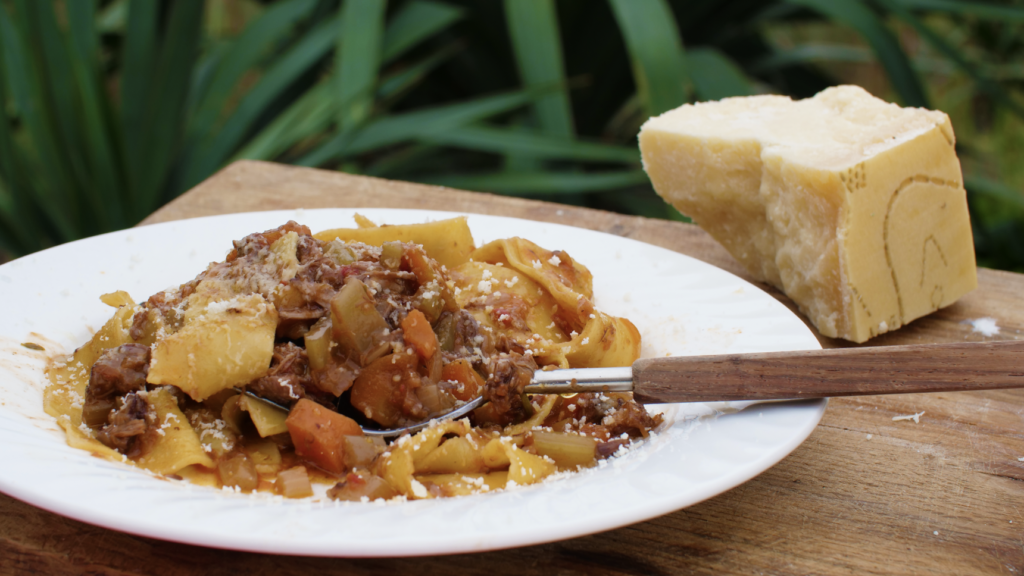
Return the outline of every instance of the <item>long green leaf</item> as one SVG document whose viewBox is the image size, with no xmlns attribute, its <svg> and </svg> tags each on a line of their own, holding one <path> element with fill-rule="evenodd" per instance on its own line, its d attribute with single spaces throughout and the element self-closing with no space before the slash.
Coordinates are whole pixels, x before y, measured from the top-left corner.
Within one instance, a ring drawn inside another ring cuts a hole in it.
<svg viewBox="0 0 1024 576">
<path fill-rule="evenodd" d="M 196 62 L 191 80 L 186 103 L 186 108 L 190 115 L 186 133 L 188 137 L 194 139 L 193 135 L 197 130 L 197 123 L 195 119 L 195 112 L 198 108 L 202 99 L 207 93 L 211 84 L 216 78 L 215 74 L 232 46 L 230 42 L 215 40 L 207 43 Z"/>
<path fill-rule="evenodd" d="M 337 101 L 333 95 L 333 81 L 328 79 L 311 88 L 255 136 L 232 159 L 273 159 L 279 156 L 302 140 L 312 137 L 326 130 L 336 115 Z M 380 82 L 377 93 L 381 108 L 385 108 L 400 98 L 401 94 L 425 78 L 430 71 L 452 56 L 458 48 L 454 44 L 442 48 L 425 59 L 384 78 Z"/>
<path fill-rule="evenodd" d="M 869 49 L 858 46 L 822 44 L 803 44 L 790 49 L 774 51 L 753 61 L 748 68 L 752 74 L 760 74 L 791 66 L 810 63 L 835 62 L 869 63 L 873 61 L 874 57 Z"/>
<path fill-rule="evenodd" d="M 539 134 L 533 134 L 512 129 L 477 125 L 479 126 L 465 126 L 430 134 L 419 139 L 424 142 L 500 154 L 514 154 L 549 159 L 579 160 L 592 162 L 639 163 L 640 159 L 638 150 L 633 147 L 615 146 L 571 140 Z"/>
<path fill-rule="evenodd" d="M 4 180 L 10 174 L 13 167 L 11 155 L 12 142 L 6 126 L 1 126 L 0 131 L 0 250 L 15 254 L 19 254 L 29 252 L 39 248 L 37 233 L 25 226 L 31 222 L 23 216 L 27 211 L 20 199 L 21 194 L 15 191 L 11 191 Z"/>
<path fill-rule="evenodd" d="M 16 147 L 11 132 L 10 124 L 5 116 L 0 123 L 0 180 L 0 184 L 3 188 L 0 192 L 0 221 L 3 229 L 0 233 L 4 235 L 4 244 L 7 250 L 14 254 L 26 253 L 40 248 L 39 228 L 28 197 L 31 193 L 31 185 L 25 176 L 23 163 L 19 161 Z M 7 84 L 4 69 L 4 60 L 0 54 L 0 104 L 6 104 Z M 0 43 L 0 53 L 4 50 Z"/>
<path fill-rule="evenodd" d="M 533 101 L 538 96 L 536 91 L 517 91 L 448 105 L 429 108 L 382 118 L 374 121 L 360 131 L 347 150 L 349 154 L 356 154 L 434 133 L 449 130 L 519 108 Z"/>
<path fill-rule="evenodd" d="M 550 194 L 570 194 L 611 190 L 650 182 L 644 170 L 627 171 L 594 173 L 534 172 L 502 172 L 483 174 L 462 174 L 434 175 L 418 178 L 420 182 L 464 189 L 497 192 L 509 195 Z"/>
<path fill-rule="evenodd" d="M 308 16 L 316 4 L 316 0 L 289 0 L 271 6 L 263 15 L 246 28 L 225 54 L 216 69 L 212 71 L 212 77 L 208 87 L 203 92 L 189 126 L 189 139 L 194 140 L 212 132 L 229 98 L 246 72 L 255 67 L 273 47 L 282 41 L 298 21 Z"/>
<path fill-rule="evenodd" d="M 46 174 L 37 174 L 33 180 L 33 200 L 55 225 L 61 241 L 80 237 L 81 231 L 73 215 L 78 205 L 72 191 L 71 179 L 66 170 L 66 165 L 58 154 L 53 132 L 42 106 L 43 98 L 40 88 L 40 82 L 26 58 L 29 53 L 20 33 L 10 18 L 5 6 L 0 5 L 0 43 L 7 86 L 13 98 L 19 116 L 30 135 L 33 151 L 38 158 L 39 164 L 46 167 Z"/>
<path fill-rule="evenodd" d="M 531 102 L 537 96 L 531 91 L 520 91 L 481 98 L 461 103 L 422 109 L 412 112 L 385 117 L 369 122 L 353 136 L 343 133 L 336 135 L 298 161 L 300 165 L 315 166 L 324 164 L 345 155 L 357 154 L 425 136 L 429 134 L 452 129 L 519 108 Z"/>
<path fill-rule="evenodd" d="M 609 0 L 628 51 L 638 93 L 648 115 L 653 116 L 679 106 L 687 101 L 686 88 L 688 79 L 681 37 L 672 12 L 666 0 Z"/>
<path fill-rule="evenodd" d="M 21 244 L 21 243 L 13 233 L 13 229 L 11 225 L 15 220 L 12 216 L 14 212 L 13 199 L 7 190 L 0 173 L 0 262 L 4 262 L 9 258 L 11 254 L 19 254 L 31 249 Z"/>
<path fill-rule="evenodd" d="M 246 159 L 269 160 L 276 158 L 301 140 L 324 130 L 329 126 L 335 116 L 335 109 L 333 95 L 333 80 L 327 79 L 309 89 L 256 135 L 234 156 L 232 160 Z"/>
<path fill-rule="evenodd" d="M 96 31 L 103 34 L 123 33 L 127 25 L 129 0 L 113 0 L 96 15 L 95 22 Z"/>
<path fill-rule="evenodd" d="M 124 58 L 120 79 L 120 103 L 123 155 L 130 190 L 136 191 L 141 190 L 146 150 L 144 144 L 146 132 L 146 109 L 151 90 L 152 78 L 156 71 L 157 51 L 157 28 L 158 8 L 156 0 L 134 0 L 129 4 L 127 28 L 124 39 Z"/>
<path fill-rule="evenodd" d="M 748 96 L 756 93 L 753 84 L 738 65 L 726 55 L 714 48 L 698 48 L 689 50 L 686 55 L 687 59 L 687 66 L 698 98 L 702 100 L 716 100 L 727 97 L 738 96 Z"/>
<path fill-rule="evenodd" d="M 110 229 L 119 229 L 128 225 L 124 209 L 128 199 L 124 187 L 124 182 L 118 170 L 118 159 L 109 117 L 105 108 L 99 77 L 97 32 L 95 28 L 95 5 L 91 2 L 71 2 L 67 8 L 72 47 L 70 51 L 71 61 L 80 98 L 81 130 L 83 143 L 93 179 L 87 185 L 95 188 L 101 204 L 98 208 L 99 215 Z"/>
<path fill-rule="evenodd" d="M 336 97 L 339 101 L 338 124 L 340 130 L 347 131 L 356 127 L 369 116 L 373 102 L 373 96 L 379 70 L 386 4 L 386 0 L 346 0 L 343 6 L 335 59 L 336 69 Z"/>
<path fill-rule="evenodd" d="M 969 62 L 961 52 L 947 42 L 906 9 L 893 0 L 876 0 L 881 4 L 889 9 L 899 18 L 903 20 L 913 27 L 923 39 L 952 61 L 964 72 L 974 80 L 979 90 L 987 94 L 1016 113 L 1020 117 L 1024 118 L 1024 107 L 1017 103 L 1011 95 L 998 84 L 980 72 L 979 67 Z"/>
<path fill-rule="evenodd" d="M 74 196 L 84 198 L 92 209 L 89 214 L 77 214 L 80 227 L 87 233 L 94 233 L 111 225 L 103 211 L 103 198 L 95 187 L 89 185 L 89 170 L 84 155 L 83 137 L 80 124 L 76 117 L 74 77 L 67 47 L 62 34 L 58 28 L 53 2 L 30 2 L 18 1 L 18 8 L 23 11 L 31 31 L 26 40 L 42 59 L 36 62 L 40 67 L 41 77 L 40 94 L 44 97 L 41 102 L 54 129 L 54 149 L 56 161 L 67 163 L 70 179 L 68 192 Z"/>
<path fill-rule="evenodd" d="M 1024 208 L 1024 192 L 1012 188 L 999 182 L 979 176 L 966 175 L 964 184 L 967 190 L 973 193 L 981 194 L 1016 206 L 1020 208 Z"/>
<path fill-rule="evenodd" d="M 426 58 L 407 67 L 403 68 L 392 74 L 382 77 L 377 92 L 377 97 L 381 100 L 380 104 L 381 108 L 386 108 L 397 100 L 405 92 L 422 81 L 431 71 L 454 55 L 460 48 L 458 44 L 454 43 L 443 47 Z"/>
<path fill-rule="evenodd" d="M 245 96 L 214 138 L 190 155 L 186 164 L 184 188 L 193 186 L 212 173 L 234 154 L 256 121 L 266 108 L 272 102 L 298 78 L 329 53 L 339 25 L 338 18 L 332 18 L 317 27 L 283 55 L 269 68 L 260 80 Z"/>
<path fill-rule="evenodd" d="M 948 0 L 897 0 L 900 5 L 908 9 L 935 12 L 944 12 L 954 14 L 975 16 L 980 18 L 1008 22 L 1024 22 L 1024 8 L 1017 6 L 1006 6 L 976 1 Z"/>
<path fill-rule="evenodd" d="M 403 5 L 390 21 L 384 34 L 381 58 L 383 63 L 389 63 L 416 45 L 451 25 L 462 18 L 464 14 L 462 9 L 438 2 L 423 0 L 414 0 Z"/>
<path fill-rule="evenodd" d="M 319 83 L 298 99 L 254 137 L 234 158 L 271 159 L 277 157 L 299 142 L 324 131 L 338 112 L 340 105 L 332 90 L 328 90 L 328 81 L 333 87 L 333 79 Z M 396 58 L 433 34 L 450 25 L 462 17 L 462 11 L 441 3 L 417 0 L 403 5 L 387 25 L 383 37 L 382 59 L 386 61 Z M 448 46 L 423 60 L 382 79 L 376 94 L 385 106 L 402 92 L 423 79 L 427 73 L 454 53 L 454 46 Z"/>
<path fill-rule="evenodd" d="M 444 153 L 442 148 L 438 146 L 418 144 L 406 146 L 384 155 L 367 166 L 364 171 L 365 175 L 381 177 L 399 177 L 411 171 L 427 169 L 436 169 L 435 161 L 439 155 Z"/>
<path fill-rule="evenodd" d="M 746 69 L 752 74 L 763 74 L 788 67 L 813 63 L 834 63 L 838 62 L 861 63 L 871 63 L 876 60 L 872 51 L 866 47 L 843 45 L 819 44 L 807 44 L 774 52 L 753 61 Z M 920 74 L 938 74 L 948 76 L 957 70 L 957 65 L 946 58 L 915 56 L 911 62 L 912 67 Z M 994 77 L 1010 79 L 1024 78 L 1024 66 L 1011 64 L 1003 66 L 995 65 L 986 67 Z"/>
<path fill-rule="evenodd" d="M 146 130 L 149 137 L 144 140 L 146 165 L 140 187 L 135 191 L 139 200 L 134 217 L 141 219 L 159 206 L 166 188 L 168 174 L 184 129 L 184 110 L 189 82 L 197 56 L 203 4 L 197 0 L 180 0 L 171 4 L 164 40 L 160 48 L 158 63 L 160 73 L 154 79 L 148 102 Z"/>
<path fill-rule="evenodd" d="M 897 40 L 873 11 L 860 0 L 785 0 L 791 4 L 808 8 L 825 16 L 837 24 L 851 28 L 859 33 L 875 52 L 889 79 L 905 105 L 929 108 L 928 101 L 918 76 L 911 66 L 906 54 L 900 46 Z"/>
<path fill-rule="evenodd" d="M 560 84 L 562 88 L 538 99 L 533 106 L 541 130 L 546 134 L 570 138 L 574 135 L 572 114 L 565 79 L 562 49 L 554 0 L 505 0 L 504 5 L 517 66 L 524 86 L 530 88 Z"/>
</svg>

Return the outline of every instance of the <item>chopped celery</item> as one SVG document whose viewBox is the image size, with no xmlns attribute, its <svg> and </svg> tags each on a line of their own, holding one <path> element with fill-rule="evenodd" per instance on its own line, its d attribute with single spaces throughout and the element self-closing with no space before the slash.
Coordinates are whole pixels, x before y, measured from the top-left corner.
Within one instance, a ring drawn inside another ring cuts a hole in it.
<svg viewBox="0 0 1024 576">
<path fill-rule="evenodd" d="M 261 475 L 272 475 L 277 472 L 281 464 L 282 460 L 279 448 L 275 442 L 268 440 L 262 441 L 250 444 L 244 447 L 245 452 L 253 460 L 257 472 Z"/>
<path fill-rule="evenodd" d="M 420 310 L 431 324 L 436 323 L 444 310 L 445 302 L 439 293 L 431 291 L 421 287 L 418 293 L 415 297 L 413 305 L 416 309 Z"/>
<path fill-rule="evenodd" d="M 359 467 L 369 467 L 379 454 L 384 451 L 384 448 L 378 445 L 371 437 L 347 435 L 343 437 L 344 449 L 344 463 L 351 469 Z"/>
<path fill-rule="evenodd" d="M 240 395 L 239 402 L 241 409 L 248 412 L 261 437 L 267 437 L 289 431 L 285 423 L 288 413 L 280 408 L 266 401 L 246 395 Z"/>
<path fill-rule="evenodd" d="M 345 354 L 365 366 L 368 362 L 367 355 L 378 348 L 388 327 L 387 323 L 375 307 L 375 303 L 366 286 L 356 278 L 349 278 L 331 302 L 331 318 L 334 340 Z"/>
<path fill-rule="evenodd" d="M 225 421 L 229 429 L 237 434 L 241 432 L 244 420 L 243 408 L 241 406 L 240 401 L 241 395 L 235 394 L 224 402 L 221 411 L 221 419 Z"/>
<path fill-rule="evenodd" d="M 304 341 L 310 368 L 314 370 L 319 370 L 325 368 L 330 362 L 330 348 L 332 332 L 330 317 L 324 317 L 317 321 L 304 336 Z"/>
<path fill-rule="evenodd" d="M 278 493 L 287 498 L 300 498 L 313 496 L 313 492 L 306 467 L 300 465 L 281 472 L 279 473 L 275 482 L 275 489 Z"/>
<path fill-rule="evenodd" d="M 455 332 L 455 316 L 451 314 L 444 314 L 434 326 L 434 331 L 437 338 L 440 349 L 447 352 L 451 352 L 454 350 Z"/>
<path fill-rule="evenodd" d="M 335 500 L 348 501 L 358 501 L 365 497 L 371 500 L 383 499 L 387 500 L 398 494 L 383 478 L 366 472 L 360 474 L 356 473 L 349 473 L 344 481 L 339 483 L 327 492 L 328 497 Z"/>
<path fill-rule="evenodd" d="M 218 462 L 218 470 L 220 474 L 222 484 L 226 486 L 235 486 L 244 491 L 248 492 L 256 489 L 258 485 L 258 475 L 254 464 L 251 459 L 242 453 L 237 453 L 225 459 Z"/>
<path fill-rule="evenodd" d="M 437 384 L 430 382 L 416 389 L 415 393 L 417 397 L 429 413 L 431 417 L 448 412 L 455 406 L 455 398 L 451 395 L 441 389 Z"/>
<path fill-rule="evenodd" d="M 402 243 L 397 241 L 384 242 L 381 247 L 382 250 L 380 258 L 380 264 L 389 270 L 395 271 L 399 270 L 404 252 L 404 248 Z"/>
<path fill-rule="evenodd" d="M 339 265 L 346 265 L 351 264 L 357 260 L 356 253 L 343 241 L 337 240 L 330 242 L 325 253 L 326 255 Z"/>
<path fill-rule="evenodd" d="M 534 450 L 539 454 L 550 457 L 561 468 L 574 468 L 578 466 L 588 467 L 594 464 L 596 457 L 597 440 L 595 438 L 573 434 L 557 432 L 533 431 L 532 433 Z"/>
</svg>

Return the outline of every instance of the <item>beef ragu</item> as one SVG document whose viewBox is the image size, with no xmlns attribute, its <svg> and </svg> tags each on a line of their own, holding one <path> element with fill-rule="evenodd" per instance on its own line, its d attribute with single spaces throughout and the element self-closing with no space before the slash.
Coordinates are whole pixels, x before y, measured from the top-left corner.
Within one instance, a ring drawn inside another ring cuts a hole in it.
<svg viewBox="0 0 1024 576">
<path fill-rule="evenodd" d="M 274 490 L 287 497 L 312 496 L 311 478 L 332 484 L 326 495 L 333 499 L 426 498 L 469 494 L 538 482 L 556 472 L 592 466 L 661 423 L 625 394 L 525 395 L 524 389 L 536 369 L 630 365 L 639 355 L 640 335 L 630 322 L 593 309 L 591 272 L 562 251 L 551 252 L 521 238 L 499 240 L 475 249 L 464 218 L 418 225 L 333 230 L 317 234 L 294 222 L 235 241 L 226 258 L 180 286 L 160 292 L 137 306 L 124 291 L 102 297 L 118 310 L 107 324 L 68 360 L 52 367 L 44 405 L 64 429 L 70 445 L 131 462 L 156 473 L 241 491 Z M 465 420 L 440 422 L 388 444 L 363 435 L 363 427 L 399 427 L 436 418 L 482 395 L 487 401 Z"/>
</svg>

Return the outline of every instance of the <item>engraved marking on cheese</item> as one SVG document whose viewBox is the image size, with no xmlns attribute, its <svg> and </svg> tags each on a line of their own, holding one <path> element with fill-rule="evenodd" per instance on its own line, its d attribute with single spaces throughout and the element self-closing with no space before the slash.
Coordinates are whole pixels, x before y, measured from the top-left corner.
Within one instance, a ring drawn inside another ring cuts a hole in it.
<svg viewBox="0 0 1024 576">
<path fill-rule="evenodd" d="M 899 326 L 906 323 L 904 310 L 903 299 L 892 258 L 889 240 L 889 227 L 890 217 L 894 203 L 901 191 L 911 184 L 917 182 L 955 188 L 959 189 L 959 182 L 921 175 L 915 175 L 904 179 L 890 197 L 885 215 L 883 229 L 883 244 L 887 264 L 896 294 L 899 314 Z M 932 234 L 926 239 L 922 248 L 923 258 L 928 244 L 928 239 L 932 241 L 939 250 L 940 256 L 944 264 L 948 265 L 945 256 Z M 933 299 L 935 294 L 933 290 Z"/>
<path fill-rule="evenodd" d="M 889 220 L 893 204 L 900 191 L 914 181 L 913 177 L 907 177 L 897 188 L 893 193 L 889 200 L 883 225 L 883 243 L 886 261 L 894 287 L 896 293 L 898 306 L 900 324 L 902 325 L 904 316 L 902 298 L 898 282 L 889 247 Z"/>
<path fill-rule="evenodd" d="M 929 235 L 924 242 L 922 257 L 922 273 L 920 285 L 923 290 L 927 273 L 928 253 L 929 242 L 935 249 L 942 263 L 944 268 L 948 268 L 948 261 L 940 245 L 933 235 Z M 940 284 L 936 284 L 932 291 L 930 301 L 932 307 L 937 309 L 941 304 L 944 298 L 944 287 Z"/>
<path fill-rule="evenodd" d="M 865 311 L 866 315 L 870 318 L 872 315 L 870 310 L 855 286 L 851 284 L 850 288 L 855 297 L 857 301 Z"/>
<path fill-rule="evenodd" d="M 920 285 L 923 289 L 927 268 L 927 264 L 928 248 L 929 242 L 934 246 L 943 264 L 943 266 L 948 268 L 948 262 L 941 247 L 933 234 L 925 239 L 922 252 L 922 271 Z"/>
<path fill-rule="evenodd" d="M 851 193 L 859 189 L 867 187 L 866 168 L 863 162 L 848 169 L 844 172 L 839 174 L 841 181 L 846 185 L 847 189 Z"/>
<path fill-rule="evenodd" d="M 939 126 L 939 130 L 947 142 L 948 146 L 955 147 L 955 140 L 954 136 L 950 133 L 951 129 L 951 125 L 947 121 L 947 123 Z"/>
</svg>

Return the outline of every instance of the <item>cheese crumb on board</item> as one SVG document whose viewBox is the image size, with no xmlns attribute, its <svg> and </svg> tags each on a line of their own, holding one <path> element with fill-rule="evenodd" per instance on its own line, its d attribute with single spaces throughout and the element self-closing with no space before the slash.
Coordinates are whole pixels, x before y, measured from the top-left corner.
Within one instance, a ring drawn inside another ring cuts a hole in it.
<svg viewBox="0 0 1024 576">
<path fill-rule="evenodd" d="M 971 325 L 973 331 L 982 334 L 983 336 L 990 337 L 998 335 L 1001 330 L 994 318 L 985 317 L 964 321 Z"/>
<path fill-rule="evenodd" d="M 926 413 L 923 411 L 914 414 L 906 415 L 900 415 L 892 417 L 892 421 L 896 421 L 913 420 L 915 424 L 920 422 L 920 417 Z"/>
<path fill-rule="evenodd" d="M 645 168 L 659 194 L 714 237 L 759 280 L 774 284 L 792 298 L 823 335 L 861 342 L 948 305 L 977 286 L 973 243 L 960 165 L 954 150 L 955 139 L 950 122 L 945 113 L 891 105 L 854 86 L 839 86 L 798 102 L 782 96 L 765 95 L 686 105 L 647 121 L 638 137 Z"/>
</svg>

